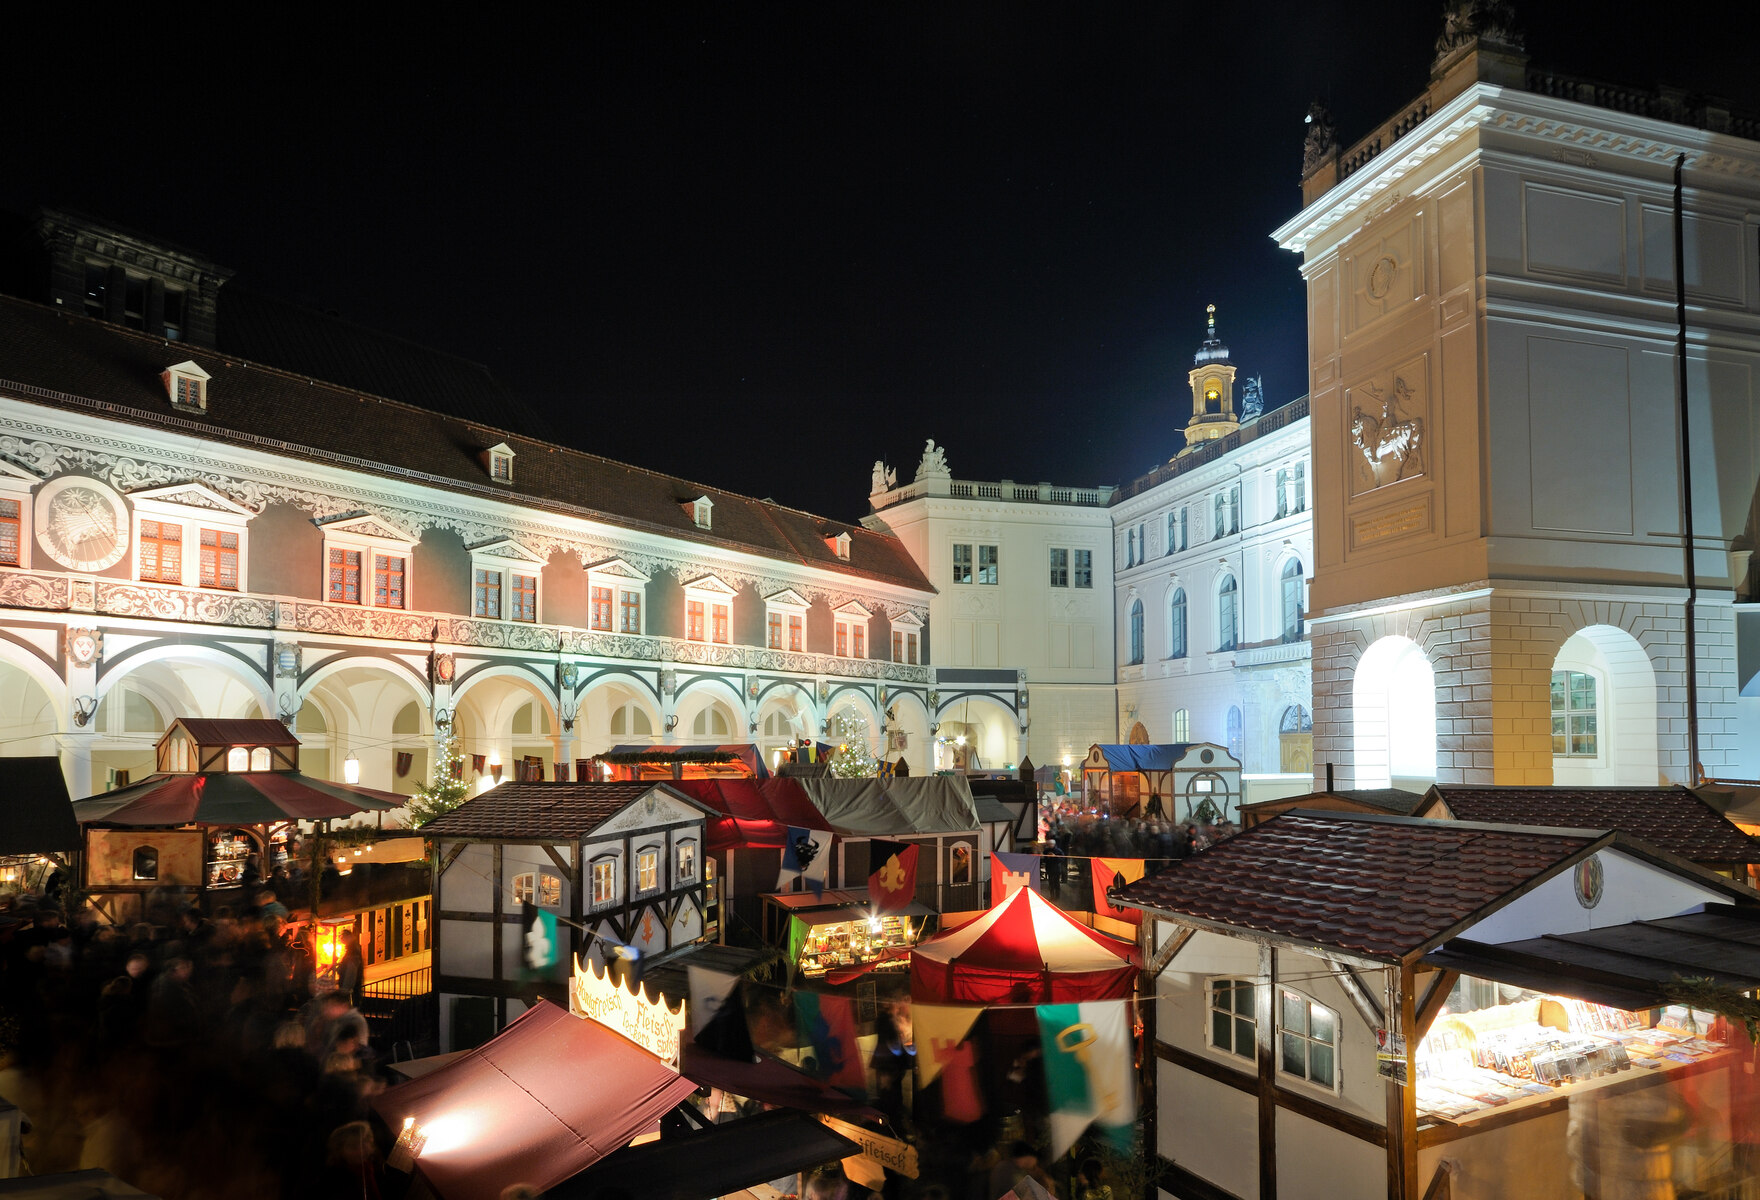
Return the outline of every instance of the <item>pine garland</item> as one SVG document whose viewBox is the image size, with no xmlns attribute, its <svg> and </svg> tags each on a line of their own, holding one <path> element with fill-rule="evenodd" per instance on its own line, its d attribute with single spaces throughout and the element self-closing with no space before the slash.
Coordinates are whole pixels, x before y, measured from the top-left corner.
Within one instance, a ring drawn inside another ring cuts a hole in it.
<svg viewBox="0 0 1760 1200">
<path fill-rule="evenodd" d="M 1662 994 L 1668 1001 L 1722 1016 L 1732 1023 L 1740 1023 L 1746 1031 L 1752 1044 L 1760 1045 L 1760 1000 L 1736 988 L 1720 983 L 1709 977 L 1684 977 L 1662 985 Z"/>
<path fill-rule="evenodd" d="M 650 764 L 654 765 L 727 763 L 740 760 L 738 755 L 727 751 L 706 749 L 684 748 L 673 750 L 654 750 L 607 752 L 596 756 L 598 761 L 616 765 Z"/>
</svg>

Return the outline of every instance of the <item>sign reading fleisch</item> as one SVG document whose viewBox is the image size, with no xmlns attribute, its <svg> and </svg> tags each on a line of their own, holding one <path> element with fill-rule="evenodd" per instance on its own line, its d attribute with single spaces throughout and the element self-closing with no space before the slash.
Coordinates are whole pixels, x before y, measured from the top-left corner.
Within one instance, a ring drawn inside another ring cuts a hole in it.
<svg viewBox="0 0 1760 1200">
<path fill-rule="evenodd" d="M 590 960 L 583 964 L 577 955 L 570 991 L 570 1012 L 574 1015 L 596 1022 L 642 1047 L 675 1071 L 679 1069 L 681 1036 L 687 1027 L 686 1006 L 682 1001 L 675 1010 L 668 1007 L 663 996 L 649 1001 L 638 986 L 633 994 Z"/>
<path fill-rule="evenodd" d="M 919 1168 L 916 1148 L 908 1143 L 829 1116 L 821 1115 L 820 1120 L 835 1132 L 857 1143 L 866 1157 L 878 1165 L 913 1179 L 918 1177 Z"/>
</svg>

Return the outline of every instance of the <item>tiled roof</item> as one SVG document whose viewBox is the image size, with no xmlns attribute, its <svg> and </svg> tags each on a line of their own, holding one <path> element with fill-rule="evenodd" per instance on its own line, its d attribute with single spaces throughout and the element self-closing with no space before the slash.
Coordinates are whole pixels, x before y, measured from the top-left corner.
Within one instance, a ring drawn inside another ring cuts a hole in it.
<svg viewBox="0 0 1760 1200">
<path fill-rule="evenodd" d="M 180 717 L 173 723 L 183 725 L 197 745 L 299 745 L 298 738 L 277 719 L 216 719 Z"/>
<path fill-rule="evenodd" d="M 1127 887 L 1122 894 L 1126 905 L 1385 960 L 1396 960 L 1427 947 L 1512 890 L 1548 873 L 1606 836 L 1595 831 L 1525 829 L 1361 814 L 1300 812 L 1280 815 Z"/>
<path fill-rule="evenodd" d="M 263 447 L 277 453 L 500 499 L 634 529 L 924 591 L 934 590 L 898 538 L 548 443 L 513 432 L 240 360 L 234 355 L 158 338 L 22 300 L 0 297 L 0 390 L 8 381 L 62 396 L 18 392 L 22 399 L 90 411 L 80 400 L 100 402 L 103 416 L 144 426 L 164 426 L 222 443 Z M 173 411 L 160 376 L 166 366 L 192 359 L 210 374 L 208 412 L 199 417 Z M 516 454 L 513 489 L 491 485 L 480 455 L 504 440 Z M 698 530 L 683 506 L 703 494 L 713 501 L 713 530 Z M 851 536 L 849 560 L 840 560 L 824 538 L 845 531 Z"/>
<path fill-rule="evenodd" d="M 1618 830 L 1641 838 L 1666 851 L 1698 863 L 1760 863 L 1760 844 L 1686 787 L 1546 788 L 1436 785 L 1416 815 L 1441 815 L 1441 804 L 1458 820 L 1524 825 Z"/>
<path fill-rule="evenodd" d="M 515 840 L 570 840 L 585 836 L 658 785 L 651 782 L 574 783 L 547 783 L 506 781 L 421 827 L 424 836 L 468 839 L 477 838 Z"/>
<path fill-rule="evenodd" d="M 1378 789 L 1344 789 L 1317 792 L 1265 801 L 1243 806 L 1246 810 L 1261 809 L 1269 811 L 1272 806 L 1281 806 L 1280 811 L 1306 807 L 1325 807 L 1328 800 L 1345 800 L 1374 810 L 1403 815 L 1412 815 L 1426 799 L 1422 794 L 1395 788 Z"/>
</svg>

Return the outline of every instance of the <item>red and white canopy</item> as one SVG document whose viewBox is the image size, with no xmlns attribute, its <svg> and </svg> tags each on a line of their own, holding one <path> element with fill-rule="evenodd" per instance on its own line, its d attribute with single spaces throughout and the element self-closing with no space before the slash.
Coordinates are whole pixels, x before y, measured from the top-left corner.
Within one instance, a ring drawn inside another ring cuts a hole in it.
<svg viewBox="0 0 1760 1200">
<path fill-rule="evenodd" d="M 911 991 L 913 1000 L 926 1003 L 1004 1004 L 1065 1003 L 1130 997 L 1138 968 L 1131 961 L 1133 944 L 1099 934 L 1069 917 L 1030 888 L 1022 888 L 983 916 L 918 946 L 911 953 Z"/>
</svg>

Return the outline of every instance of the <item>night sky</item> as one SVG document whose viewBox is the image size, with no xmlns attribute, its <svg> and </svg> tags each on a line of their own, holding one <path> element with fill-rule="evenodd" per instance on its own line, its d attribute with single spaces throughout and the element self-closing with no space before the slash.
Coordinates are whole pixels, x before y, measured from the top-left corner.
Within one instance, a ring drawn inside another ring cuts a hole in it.
<svg viewBox="0 0 1760 1200">
<path fill-rule="evenodd" d="M 1298 262 L 1267 235 L 1297 210 L 1303 115 L 1312 97 L 1328 104 L 1347 146 L 1425 88 L 1441 0 L 1326 0 L 1300 4 L 749 6 L 594 5 L 585 15 L 482 30 L 441 17 L 189 31 L 154 25 L 17 30 L 9 59 L 0 206 L 68 205 L 192 247 L 237 270 L 236 280 L 484 363 L 582 449 L 850 520 L 864 513 L 870 463 L 883 455 L 909 480 L 926 436 L 945 444 L 956 477 L 1120 483 L 1172 455 L 1206 302 L 1244 374 L 1260 374 L 1273 407 L 1307 389 Z M 1760 111 L 1752 67 L 1760 4 L 1629 6 L 1533 0 L 1518 6 L 1536 64 L 1634 85 L 1676 82 Z"/>
</svg>

